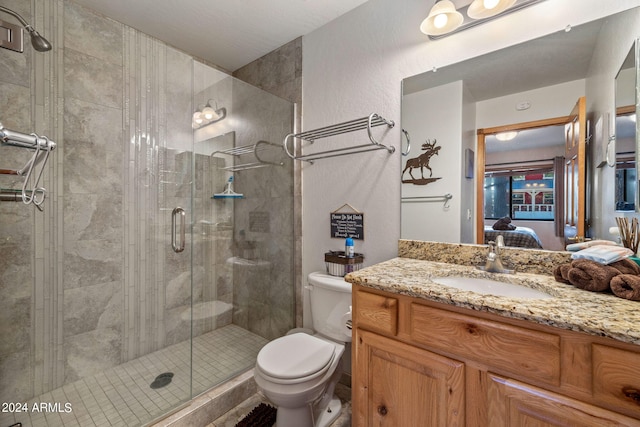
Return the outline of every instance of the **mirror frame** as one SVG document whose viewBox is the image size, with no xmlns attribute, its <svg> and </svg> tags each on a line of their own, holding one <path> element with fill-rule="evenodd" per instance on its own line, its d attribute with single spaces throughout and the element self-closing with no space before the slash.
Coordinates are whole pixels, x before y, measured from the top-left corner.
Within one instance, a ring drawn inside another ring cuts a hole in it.
<svg viewBox="0 0 640 427">
<path fill-rule="evenodd" d="M 486 136 L 509 131 L 520 131 L 550 126 L 566 125 L 570 119 L 569 116 L 557 117 L 533 121 L 487 128 L 478 129 L 476 135 L 476 190 L 476 199 L 475 244 L 484 244 L 484 225 L 485 221 L 484 200 L 480 195 L 484 195 L 484 183 L 486 156 Z"/>
</svg>

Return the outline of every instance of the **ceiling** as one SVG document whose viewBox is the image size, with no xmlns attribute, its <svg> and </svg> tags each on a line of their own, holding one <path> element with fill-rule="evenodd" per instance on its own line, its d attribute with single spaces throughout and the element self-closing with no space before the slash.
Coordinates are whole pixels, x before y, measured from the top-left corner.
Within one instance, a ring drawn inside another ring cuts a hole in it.
<svg viewBox="0 0 640 427">
<path fill-rule="evenodd" d="M 279 47 L 299 37 L 307 34 L 366 2 L 366 0 L 144 0 L 73 0 L 74 2 L 156 38 L 170 45 L 231 72 L 261 57 Z"/>
</svg>

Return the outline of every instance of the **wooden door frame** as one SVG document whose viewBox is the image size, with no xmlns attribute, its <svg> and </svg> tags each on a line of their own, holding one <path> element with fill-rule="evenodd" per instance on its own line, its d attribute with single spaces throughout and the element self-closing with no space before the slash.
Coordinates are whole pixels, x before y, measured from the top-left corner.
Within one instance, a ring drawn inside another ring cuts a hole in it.
<svg viewBox="0 0 640 427">
<path fill-rule="evenodd" d="M 513 124 L 487 128 L 477 129 L 476 160 L 475 158 L 476 170 L 476 244 L 484 244 L 484 183 L 486 152 L 486 144 L 485 140 L 486 136 L 509 131 L 518 131 L 553 126 L 565 125 L 571 120 L 569 116 L 562 116 L 553 118 Z"/>
</svg>

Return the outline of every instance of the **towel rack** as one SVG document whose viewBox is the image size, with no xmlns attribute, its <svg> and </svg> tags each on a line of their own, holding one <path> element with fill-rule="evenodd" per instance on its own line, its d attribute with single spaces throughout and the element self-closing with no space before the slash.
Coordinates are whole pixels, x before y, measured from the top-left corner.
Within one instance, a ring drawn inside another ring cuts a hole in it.
<svg viewBox="0 0 640 427">
<path fill-rule="evenodd" d="M 261 158 L 258 153 L 269 148 L 268 146 L 280 148 L 281 145 L 266 141 L 261 140 L 252 145 L 240 146 L 224 150 L 219 150 L 212 153 L 210 157 L 216 157 L 216 155 L 229 155 L 237 157 L 248 154 L 253 154 L 253 155 L 257 161 L 224 167 L 221 167 L 220 169 L 234 172 L 244 170 L 260 168 L 273 165 L 274 166 L 283 166 L 285 162 L 278 162 L 268 161 Z"/>
<path fill-rule="evenodd" d="M 444 208 L 448 208 L 450 207 L 449 203 L 453 196 L 451 193 L 447 193 L 441 196 L 426 196 L 404 197 L 401 198 L 401 202 L 415 203 L 420 202 L 427 202 L 444 201 Z"/>
<path fill-rule="evenodd" d="M 312 163 L 313 160 L 359 153 L 369 151 L 384 149 L 391 153 L 395 152 L 395 147 L 383 145 L 375 139 L 371 129 L 374 127 L 385 125 L 389 128 L 394 127 L 395 123 L 382 117 L 375 113 L 369 114 L 369 116 L 300 133 L 287 135 L 283 142 L 283 146 L 288 156 L 292 159 L 306 161 Z M 366 129 L 371 143 L 313 153 L 307 155 L 295 156 L 295 139 L 305 140 L 311 143 L 318 139 L 334 136 Z M 289 150 L 289 141 L 293 141 L 293 145 L 292 150 Z"/>
<path fill-rule="evenodd" d="M 0 190 L 0 201 L 21 201 L 25 204 L 33 204 L 41 211 L 47 192 L 45 188 L 39 186 L 49 155 L 56 147 L 56 143 L 45 136 L 39 136 L 35 133 L 27 134 L 10 130 L 6 128 L 0 122 L 0 141 L 2 145 L 12 146 L 34 150 L 34 154 L 21 169 L 0 169 L 0 174 L 7 174 L 25 177 L 21 190 L 9 189 L 4 189 Z M 30 188 L 27 188 L 32 177 L 36 180 Z M 39 164 L 41 164 L 40 170 L 33 173 Z"/>
</svg>

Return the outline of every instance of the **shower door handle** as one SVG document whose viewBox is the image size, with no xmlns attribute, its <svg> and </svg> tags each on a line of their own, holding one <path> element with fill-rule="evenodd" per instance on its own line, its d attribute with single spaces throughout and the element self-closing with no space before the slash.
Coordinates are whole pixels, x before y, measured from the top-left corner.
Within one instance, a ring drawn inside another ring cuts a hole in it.
<svg viewBox="0 0 640 427">
<path fill-rule="evenodd" d="M 172 249 L 177 253 L 184 251 L 185 247 L 185 218 L 186 214 L 184 209 L 180 207 L 175 207 L 172 212 L 172 226 L 171 230 L 172 244 Z M 177 238 L 177 217 L 180 216 L 180 238 L 179 243 L 176 242 Z"/>
</svg>

